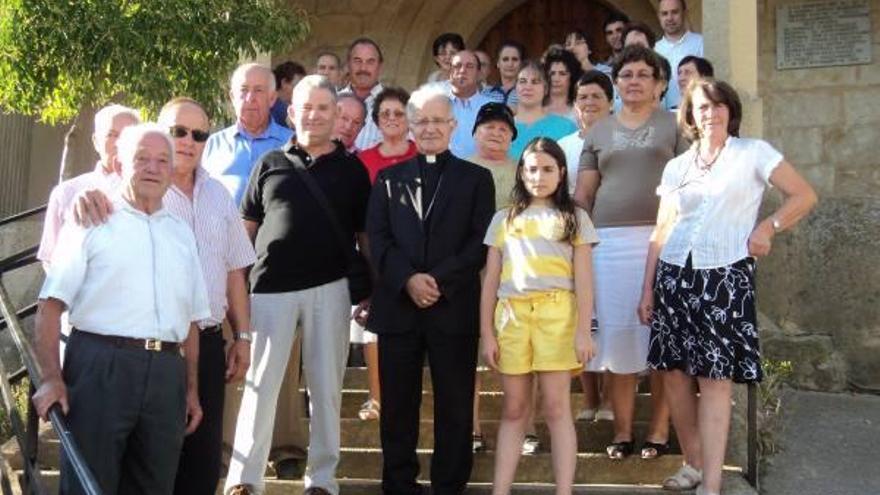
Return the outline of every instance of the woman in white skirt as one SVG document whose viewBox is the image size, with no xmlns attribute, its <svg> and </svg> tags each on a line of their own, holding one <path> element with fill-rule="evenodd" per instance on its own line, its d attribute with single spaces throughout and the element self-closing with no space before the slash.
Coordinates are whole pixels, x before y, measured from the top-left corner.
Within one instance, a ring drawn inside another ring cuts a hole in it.
<svg viewBox="0 0 880 495">
<path fill-rule="evenodd" d="M 599 352 L 587 365 L 586 371 L 610 372 L 610 394 L 614 417 L 614 438 L 606 451 L 611 459 L 623 459 L 634 452 L 635 444 L 632 428 L 635 409 L 635 393 L 638 374 L 646 372 L 650 329 L 639 322 L 637 310 L 641 295 L 650 235 L 656 221 L 658 199 L 655 192 L 665 163 L 688 148 L 688 143 L 680 134 L 673 114 L 658 108 L 657 103 L 665 85 L 661 77 L 661 63 L 652 50 L 642 47 L 626 47 L 613 68 L 612 77 L 623 102 L 621 111 L 597 123 L 585 137 L 574 199 L 590 212 L 602 242 L 593 250 L 596 316 L 599 330 L 593 339 Z M 668 452 L 669 412 L 662 394 L 662 382 L 652 379 L 652 421 L 641 450 L 641 458 L 654 458 Z"/>
</svg>

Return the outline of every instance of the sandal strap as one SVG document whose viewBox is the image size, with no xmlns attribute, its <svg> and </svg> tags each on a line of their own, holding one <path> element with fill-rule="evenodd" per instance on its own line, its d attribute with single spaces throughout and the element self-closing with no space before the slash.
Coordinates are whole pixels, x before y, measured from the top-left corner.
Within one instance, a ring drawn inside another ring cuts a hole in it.
<svg viewBox="0 0 880 495">
<path fill-rule="evenodd" d="M 702 481 L 702 472 L 696 469 L 688 464 L 684 464 L 675 474 L 667 478 L 663 482 L 663 486 L 670 486 L 674 483 L 674 488 L 681 489 L 692 489 L 699 485 Z"/>
</svg>

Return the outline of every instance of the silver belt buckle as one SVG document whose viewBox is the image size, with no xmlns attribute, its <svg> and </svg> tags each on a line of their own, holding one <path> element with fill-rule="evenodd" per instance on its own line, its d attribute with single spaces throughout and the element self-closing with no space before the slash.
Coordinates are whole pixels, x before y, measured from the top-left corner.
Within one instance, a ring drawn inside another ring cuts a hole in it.
<svg viewBox="0 0 880 495">
<path fill-rule="evenodd" d="M 162 341 L 157 339 L 145 339 L 145 349 L 149 351 L 158 352 L 162 351 Z"/>
</svg>

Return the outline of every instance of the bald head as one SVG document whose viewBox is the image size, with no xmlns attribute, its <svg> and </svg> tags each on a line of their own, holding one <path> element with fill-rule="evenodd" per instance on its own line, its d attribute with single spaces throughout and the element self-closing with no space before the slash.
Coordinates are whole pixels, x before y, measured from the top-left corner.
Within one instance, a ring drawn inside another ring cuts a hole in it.
<svg viewBox="0 0 880 495">
<path fill-rule="evenodd" d="M 239 126 L 253 136 L 260 135 L 269 126 L 270 110 L 277 97 L 275 76 L 269 67 L 254 63 L 240 65 L 233 73 L 230 82 L 230 97 L 235 111 Z"/>
<path fill-rule="evenodd" d="M 198 102 L 189 98 L 175 98 L 167 103 L 160 112 L 158 119 L 159 125 L 168 130 L 174 141 L 175 180 L 182 177 L 190 176 L 199 165 L 209 131 L 209 120 L 207 114 Z"/>
</svg>

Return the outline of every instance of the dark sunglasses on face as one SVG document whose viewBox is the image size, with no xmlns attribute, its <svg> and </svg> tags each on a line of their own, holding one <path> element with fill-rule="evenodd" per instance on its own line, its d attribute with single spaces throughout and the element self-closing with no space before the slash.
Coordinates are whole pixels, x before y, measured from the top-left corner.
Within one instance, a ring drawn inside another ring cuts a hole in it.
<svg viewBox="0 0 880 495">
<path fill-rule="evenodd" d="M 209 138 L 209 132 L 195 129 L 191 130 L 183 126 L 176 125 L 169 127 L 169 131 L 170 135 L 174 138 L 184 138 L 187 134 L 191 134 L 194 141 L 199 143 L 204 142 Z"/>
</svg>

